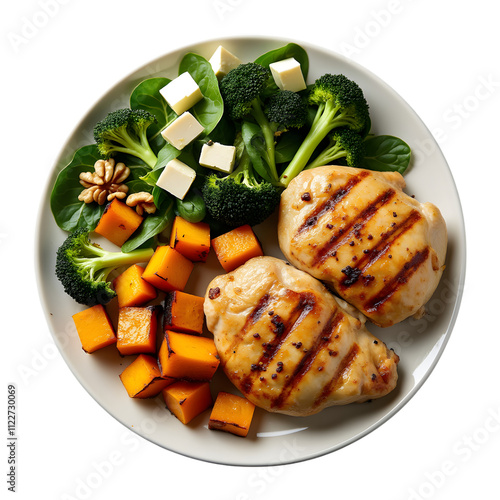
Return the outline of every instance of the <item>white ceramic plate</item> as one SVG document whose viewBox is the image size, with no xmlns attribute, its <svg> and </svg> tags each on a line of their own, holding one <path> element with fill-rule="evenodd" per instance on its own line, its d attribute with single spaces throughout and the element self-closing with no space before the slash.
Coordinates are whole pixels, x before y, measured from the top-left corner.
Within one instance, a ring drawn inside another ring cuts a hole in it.
<svg viewBox="0 0 500 500">
<path fill-rule="evenodd" d="M 308 52 L 310 60 L 309 82 L 326 72 L 342 73 L 356 81 L 363 89 L 370 106 L 373 129 L 376 133 L 397 135 L 409 143 L 414 153 L 414 162 L 406 177 L 408 194 L 413 194 L 421 201 L 431 201 L 441 209 L 449 229 L 449 248 L 446 270 L 439 287 L 428 305 L 428 314 L 421 320 L 408 320 L 399 325 L 383 330 L 369 325 L 369 329 L 397 352 L 400 358 L 398 387 L 389 396 L 370 403 L 330 408 L 314 416 L 301 418 L 268 413 L 257 409 L 248 437 L 239 438 L 230 434 L 207 430 L 208 411 L 198 417 L 190 425 L 182 425 L 166 408 L 160 397 L 153 400 L 135 400 L 128 397 L 118 375 L 133 359 L 120 357 L 114 347 L 89 355 L 82 351 L 71 316 L 82 308 L 66 295 L 54 275 L 55 254 L 66 235 L 55 225 L 49 206 L 50 191 L 58 172 L 65 166 L 76 149 L 88 143 L 89 129 L 106 113 L 128 103 L 130 92 L 141 80 L 155 76 L 175 77 L 180 59 L 189 50 L 209 58 L 219 43 L 245 61 L 250 61 L 266 51 L 286 44 L 291 40 L 232 38 L 206 42 L 177 50 L 147 64 L 117 84 L 91 109 L 70 137 L 48 178 L 45 200 L 39 213 L 37 271 L 41 300 L 55 341 L 74 375 L 99 404 L 125 426 L 147 439 L 171 451 L 198 459 L 222 464 L 262 466 L 297 462 L 332 452 L 357 440 L 384 423 L 408 402 L 428 377 L 441 355 L 453 328 L 461 299 L 465 272 L 465 233 L 460 202 L 450 170 L 430 132 L 406 102 L 382 81 L 365 69 L 338 55 L 327 50 L 299 42 Z M 210 279 L 223 271 L 212 253 L 208 263 L 196 265 L 186 291 L 202 296 Z M 281 257 L 276 240 L 275 219 L 255 228 L 267 254 Z M 219 389 L 235 391 L 219 372 L 213 383 L 214 396 Z M 68 414 L 75 410 L 68 407 Z"/>
</svg>

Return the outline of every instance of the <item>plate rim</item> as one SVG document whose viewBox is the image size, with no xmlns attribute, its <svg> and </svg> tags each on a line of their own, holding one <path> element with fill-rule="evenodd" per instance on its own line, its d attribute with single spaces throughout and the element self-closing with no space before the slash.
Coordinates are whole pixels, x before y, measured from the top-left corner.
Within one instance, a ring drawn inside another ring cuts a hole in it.
<svg viewBox="0 0 500 500">
<path fill-rule="evenodd" d="M 260 467 L 276 465 L 286 465 L 314 459 L 339 450 L 361 439 L 386 423 L 402 409 L 415 395 L 430 377 L 442 355 L 457 321 L 462 301 L 466 275 L 467 254 L 465 221 L 459 193 L 449 165 L 439 145 L 427 126 L 404 98 L 394 89 L 369 69 L 341 54 L 323 46 L 298 39 L 260 35 L 258 36 L 229 36 L 209 38 L 174 48 L 134 69 L 118 80 L 99 97 L 75 125 L 60 148 L 57 156 L 50 169 L 38 207 L 34 239 L 36 284 L 40 302 L 51 336 L 67 366 L 78 382 L 99 406 L 128 430 L 138 436 L 166 450 L 189 458 L 219 465 L 249 467 Z M 424 374 L 401 399 L 380 418 L 360 432 L 333 446 L 323 446 L 317 450 L 289 460 L 261 460 L 257 463 L 243 459 L 239 462 L 211 458 L 169 447 L 154 440 L 153 437 L 132 428 L 121 418 L 104 405 L 96 396 L 87 381 L 78 376 L 67 352 L 56 334 L 46 292 L 43 288 L 43 250 L 42 245 L 43 241 L 42 230 L 46 210 L 52 216 L 49 204 L 53 183 L 59 172 L 65 165 L 67 151 L 74 151 L 69 144 L 98 103 L 111 94 L 116 87 L 130 81 L 148 67 L 174 54 L 197 50 L 201 47 L 217 43 L 250 43 L 257 41 L 278 47 L 288 43 L 295 43 L 303 47 L 308 51 L 313 50 L 329 58 L 339 59 L 376 82 L 396 98 L 412 113 L 414 119 L 420 122 L 432 140 L 442 163 L 447 169 L 452 183 L 455 197 L 460 209 L 456 222 L 458 220 L 455 245 L 462 245 L 462 258 L 459 263 L 460 273 L 457 278 L 455 299 L 446 330 L 441 337 L 441 344 Z"/>
</svg>

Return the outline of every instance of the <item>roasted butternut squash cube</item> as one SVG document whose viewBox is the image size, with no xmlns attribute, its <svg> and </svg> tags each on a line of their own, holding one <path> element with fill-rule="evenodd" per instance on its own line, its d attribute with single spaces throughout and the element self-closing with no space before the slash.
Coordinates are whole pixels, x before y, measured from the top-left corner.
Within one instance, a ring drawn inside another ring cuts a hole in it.
<svg viewBox="0 0 500 500">
<path fill-rule="evenodd" d="M 158 355 L 160 369 L 162 377 L 169 377 L 194 381 L 207 381 L 211 379 L 218 367 L 220 362 L 213 339 L 166 330 Z"/>
<path fill-rule="evenodd" d="M 124 369 L 120 376 L 122 382 L 127 391 L 128 395 L 132 398 L 138 398 L 142 399 L 157 396 L 166 387 L 174 382 L 174 379 L 162 378 L 157 364 L 157 360 L 152 355 L 140 354 L 129 366 Z"/>
<path fill-rule="evenodd" d="M 167 292 L 165 299 L 164 306 L 163 326 L 164 330 L 170 330 L 192 334 L 202 334 L 204 322 L 204 311 L 203 306 L 205 298 L 179 291 L 172 292 Z"/>
<path fill-rule="evenodd" d="M 220 263 L 226 272 L 229 272 L 244 264 L 247 261 L 254 257 L 264 255 L 261 246 L 255 234 L 249 225 L 243 225 L 217 237 L 211 240 L 212 246 Z"/>
<path fill-rule="evenodd" d="M 196 262 L 205 262 L 209 253 L 210 247 L 210 226 L 205 222 L 192 223 L 187 221 L 178 215 L 174 220 L 171 233 L 170 246 L 174 248 L 191 261 Z"/>
<path fill-rule="evenodd" d="M 77 313 L 72 316 L 84 351 L 90 353 L 107 346 L 116 343 L 117 339 L 115 333 L 112 323 L 103 305 L 98 304 Z"/>
<path fill-rule="evenodd" d="M 167 407 L 182 423 L 187 424 L 197 416 L 211 406 L 213 402 L 211 394 L 209 382 L 198 382 L 178 381 L 162 390 L 162 394 Z"/>
<path fill-rule="evenodd" d="M 104 237 L 116 245 L 120 247 L 125 243 L 140 225 L 143 220 L 142 216 L 138 215 L 136 211 L 115 197 L 107 206 L 94 231 Z"/>
<path fill-rule="evenodd" d="M 152 257 L 148 263 L 142 276 L 143 279 L 158 289 L 166 292 L 176 290 L 183 290 L 194 267 L 193 263 L 176 250 L 167 245 L 162 245 L 157 247 Z"/>
<path fill-rule="evenodd" d="M 209 429 L 214 430 L 219 430 L 231 433 L 243 437 L 247 436 L 253 417 L 255 405 L 243 397 L 222 391 L 218 393 L 209 420 Z"/>
<path fill-rule="evenodd" d="M 131 266 L 116 278 L 113 281 L 113 285 L 114 289 L 117 294 L 118 307 L 141 306 L 147 302 L 154 300 L 157 296 L 157 292 L 156 288 L 146 281 L 141 278 L 145 269 L 141 266 L 136 264 Z"/>
<path fill-rule="evenodd" d="M 117 337 L 117 348 L 122 355 L 127 355 L 145 353 L 156 353 L 157 319 L 159 310 L 159 306 L 148 306 L 146 307 L 126 307 L 120 308 L 118 314 Z"/>
</svg>

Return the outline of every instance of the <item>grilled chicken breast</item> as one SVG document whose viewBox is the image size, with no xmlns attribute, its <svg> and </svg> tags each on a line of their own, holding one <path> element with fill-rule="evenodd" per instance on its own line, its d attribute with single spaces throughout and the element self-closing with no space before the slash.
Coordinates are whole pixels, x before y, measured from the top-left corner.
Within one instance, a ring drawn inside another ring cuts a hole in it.
<svg viewBox="0 0 500 500">
<path fill-rule="evenodd" d="M 396 386 L 398 356 L 370 333 L 365 326 L 365 318 L 345 302 L 336 298 L 318 280 L 274 257 L 255 257 L 234 271 L 217 277 L 209 284 L 205 298 L 204 307 L 208 329 L 213 333 L 221 364 L 229 379 L 254 404 L 269 411 L 298 416 L 312 415 L 329 406 L 365 401 L 384 396 Z"/>
<path fill-rule="evenodd" d="M 339 166 L 326 166 L 304 171 L 292 181 L 282 195 L 279 212 L 278 237 L 281 250 L 290 263 L 324 282 L 341 297 L 354 306 L 378 326 L 387 327 L 397 323 L 410 316 L 422 313 L 423 307 L 435 291 L 444 269 L 447 241 L 446 224 L 438 208 L 430 203 L 421 203 L 404 193 L 405 181 L 399 173 L 378 172 Z"/>
</svg>

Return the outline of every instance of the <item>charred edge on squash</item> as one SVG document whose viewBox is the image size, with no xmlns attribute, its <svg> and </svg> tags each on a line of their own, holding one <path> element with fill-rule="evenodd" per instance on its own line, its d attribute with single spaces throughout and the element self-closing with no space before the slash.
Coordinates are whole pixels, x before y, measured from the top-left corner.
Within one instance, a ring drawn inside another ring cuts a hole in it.
<svg viewBox="0 0 500 500">
<path fill-rule="evenodd" d="M 175 292 L 167 292 L 165 298 L 164 302 L 163 321 L 164 329 L 171 325 L 173 321 L 172 312 L 172 307 L 176 300 L 176 296 Z"/>
<path fill-rule="evenodd" d="M 145 391 L 153 384 L 161 380 L 165 380 L 161 377 L 155 377 L 149 381 L 140 391 L 136 393 L 134 397 L 138 398 L 141 394 Z M 150 396 L 153 397 L 155 396 Z"/>
<path fill-rule="evenodd" d="M 105 207 L 102 215 L 106 214 L 110 208 L 112 202 L 108 202 Z"/>
<path fill-rule="evenodd" d="M 216 430 L 224 430 L 224 427 L 229 426 L 230 426 L 246 430 L 248 428 L 247 427 L 240 425 L 236 423 L 222 420 L 214 419 L 210 419 L 209 422 L 209 429 Z"/>
<path fill-rule="evenodd" d="M 175 352 L 171 346 L 171 344 L 168 333 L 166 332 L 165 331 L 164 337 L 167 345 L 168 357 L 169 357 L 173 354 L 175 354 Z"/>
</svg>

